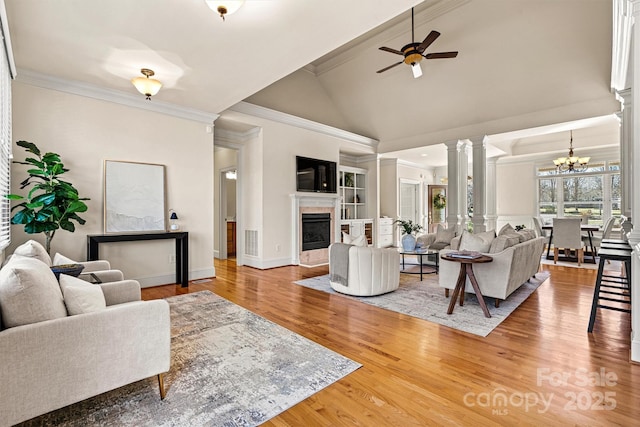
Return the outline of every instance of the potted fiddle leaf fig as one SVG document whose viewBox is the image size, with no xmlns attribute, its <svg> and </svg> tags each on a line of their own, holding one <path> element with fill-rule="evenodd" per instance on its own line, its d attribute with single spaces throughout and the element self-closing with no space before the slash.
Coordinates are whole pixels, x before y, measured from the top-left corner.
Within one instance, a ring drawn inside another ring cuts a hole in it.
<svg viewBox="0 0 640 427">
<path fill-rule="evenodd" d="M 58 154 L 49 152 L 42 154 L 39 148 L 33 143 L 26 141 L 19 141 L 15 143 L 34 156 L 28 157 L 23 161 L 13 161 L 15 163 L 29 166 L 27 172 L 29 176 L 19 184 L 21 190 L 31 186 L 26 196 L 12 194 L 6 195 L 9 199 L 19 201 L 11 210 L 17 210 L 11 220 L 12 224 L 22 224 L 26 233 L 31 234 L 45 233 L 45 248 L 49 254 L 51 241 L 59 229 L 74 232 L 75 226 L 74 221 L 81 225 L 87 222 L 77 214 L 87 211 L 87 205 L 83 202 L 90 199 L 79 197 L 77 189 L 70 183 L 61 179 L 61 175 L 69 171 L 64 166 Z"/>
</svg>

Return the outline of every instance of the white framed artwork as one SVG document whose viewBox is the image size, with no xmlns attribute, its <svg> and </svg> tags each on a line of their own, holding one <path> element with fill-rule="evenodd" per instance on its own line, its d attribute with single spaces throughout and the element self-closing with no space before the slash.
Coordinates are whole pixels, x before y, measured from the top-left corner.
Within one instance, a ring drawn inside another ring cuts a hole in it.
<svg viewBox="0 0 640 427">
<path fill-rule="evenodd" d="M 108 160 L 104 161 L 104 232 L 109 233 L 166 231 L 165 165 Z"/>
</svg>

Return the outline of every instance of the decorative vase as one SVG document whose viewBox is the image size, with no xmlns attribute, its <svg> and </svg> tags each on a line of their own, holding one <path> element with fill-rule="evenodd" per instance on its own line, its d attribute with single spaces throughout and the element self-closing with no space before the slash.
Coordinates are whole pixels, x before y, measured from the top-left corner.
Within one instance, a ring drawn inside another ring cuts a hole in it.
<svg viewBox="0 0 640 427">
<path fill-rule="evenodd" d="M 412 251 L 415 249 L 416 243 L 416 239 L 414 235 L 412 234 L 404 234 L 401 240 L 402 244 L 402 246 L 404 251 Z"/>
</svg>

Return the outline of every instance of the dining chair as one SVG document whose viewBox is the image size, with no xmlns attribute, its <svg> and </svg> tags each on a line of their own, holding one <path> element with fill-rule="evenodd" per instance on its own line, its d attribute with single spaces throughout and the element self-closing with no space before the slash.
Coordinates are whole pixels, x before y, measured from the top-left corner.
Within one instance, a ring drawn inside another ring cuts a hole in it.
<svg viewBox="0 0 640 427">
<path fill-rule="evenodd" d="M 534 216 L 533 219 L 532 217 L 535 230 L 539 238 L 540 237 L 547 237 L 546 233 L 545 232 L 542 228 L 542 222 L 540 218 Z"/>
<path fill-rule="evenodd" d="M 565 256 L 568 256 L 568 251 L 575 250 L 577 255 L 577 261 L 580 266 L 584 261 L 584 249 L 585 245 L 582 239 L 581 232 L 581 218 L 553 218 L 553 235 L 554 257 L 554 264 L 557 264 L 559 249 L 563 248 Z"/>
<path fill-rule="evenodd" d="M 594 236 L 592 237 L 593 243 L 595 248 L 599 251 L 601 243 L 603 239 L 610 239 L 612 231 L 615 224 L 615 218 L 611 217 L 606 221 L 602 230 L 602 237 Z M 582 239 L 586 245 L 590 244 L 589 243 L 589 237 L 587 234 L 583 234 Z M 609 264 L 611 262 L 608 260 Z"/>
</svg>

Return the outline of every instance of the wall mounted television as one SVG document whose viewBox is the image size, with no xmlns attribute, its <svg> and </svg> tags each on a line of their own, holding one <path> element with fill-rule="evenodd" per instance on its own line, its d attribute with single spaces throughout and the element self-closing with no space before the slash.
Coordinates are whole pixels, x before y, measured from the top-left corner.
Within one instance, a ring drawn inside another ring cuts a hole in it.
<svg viewBox="0 0 640 427">
<path fill-rule="evenodd" d="M 304 192 L 337 193 L 336 180 L 337 182 L 337 163 L 332 161 L 322 160 L 304 157 L 300 156 L 296 156 L 296 177 L 297 191 Z"/>
</svg>

